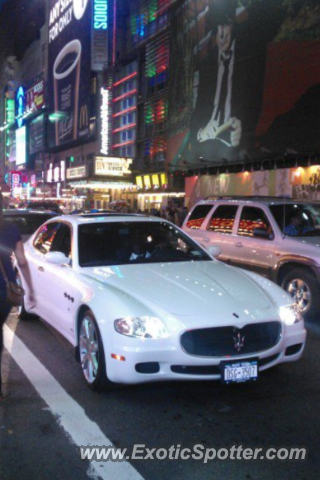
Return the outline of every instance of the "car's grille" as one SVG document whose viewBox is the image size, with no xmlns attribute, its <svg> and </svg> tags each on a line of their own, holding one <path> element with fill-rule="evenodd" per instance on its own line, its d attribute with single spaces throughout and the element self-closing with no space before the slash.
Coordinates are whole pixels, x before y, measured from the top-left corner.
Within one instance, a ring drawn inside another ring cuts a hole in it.
<svg viewBox="0 0 320 480">
<path fill-rule="evenodd" d="M 267 322 L 247 325 L 241 329 L 232 326 L 212 328 L 198 329 L 185 332 L 181 337 L 181 345 L 184 351 L 191 355 L 206 357 L 219 357 L 245 355 L 256 353 L 267 350 L 275 346 L 279 342 L 281 334 L 281 323 L 276 321 Z"/>
</svg>

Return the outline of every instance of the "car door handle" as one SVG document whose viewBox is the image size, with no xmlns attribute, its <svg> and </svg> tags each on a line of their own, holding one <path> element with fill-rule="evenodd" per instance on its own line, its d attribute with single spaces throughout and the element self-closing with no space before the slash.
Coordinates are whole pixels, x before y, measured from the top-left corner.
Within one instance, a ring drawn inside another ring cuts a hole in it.
<svg viewBox="0 0 320 480">
<path fill-rule="evenodd" d="M 38 266 L 38 271 L 43 272 L 44 272 L 44 269 L 41 265 L 39 268 Z"/>
<path fill-rule="evenodd" d="M 241 242 L 237 242 L 235 245 L 235 247 L 243 247 L 243 244 Z"/>
</svg>

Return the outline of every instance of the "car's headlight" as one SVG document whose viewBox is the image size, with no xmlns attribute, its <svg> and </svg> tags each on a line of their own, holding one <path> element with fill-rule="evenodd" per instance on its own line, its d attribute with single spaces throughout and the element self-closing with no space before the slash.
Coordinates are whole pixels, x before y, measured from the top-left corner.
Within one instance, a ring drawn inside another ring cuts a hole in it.
<svg viewBox="0 0 320 480">
<path fill-rule="evenodd" d="M 301 321 L 302 321 L 302 317 L 296 305 L 292 304 L 294 305 L 286 306 L 281 306 L 279 310 L 279 314 L 282 321 L 287 325 L 292 325 Z"/>
<path fill-rule="evenodd" d="M 156 317 L 145 316 L 141 317 L 127 317 L 115 320 L 114 322 L 115 330 L 119 333 L 128 336 L 140 338 L 148 338 L 157 339 L 164 338 L 168 337 L 168 333 L 164 325 L 160 319 Z"/>
</svg>

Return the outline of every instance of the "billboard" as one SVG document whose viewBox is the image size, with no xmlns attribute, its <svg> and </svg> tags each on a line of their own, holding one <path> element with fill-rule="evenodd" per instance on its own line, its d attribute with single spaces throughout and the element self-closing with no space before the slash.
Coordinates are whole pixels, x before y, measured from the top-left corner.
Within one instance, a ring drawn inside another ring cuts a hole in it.
<svg viewBox="0 0 320 480">
<path fill-rule="evenodd" d="M 48 51 L 48 82 L 49 118 L 48 140 L 50 148 L 71 143 L 80 138 L 89 137 L 90 74 L 90 52 L 91 16 L 91 2 L 87 0 L 49 0 L 48 39 L 49 44 Z"/>
<path fill-rule="evenodd" d="M 31 113 L 32 113 L 39 110 L 43 108 L 45 104 L 44 101 L 44 81 L 45 80 L 41 79 L 40 80 L 34 83 L 26 92 L 26 97 L 25 106 L 26 112 Z"/>
<path fill-rule="evenodd" d="M 43 151 L 45 143 L 44 129 L 45 127 L 44 116 L 43 114 L 30 121 L 29 128 L 29 153 L 30 155 L 38 153 Z"/>
<path fill-rule="evenodd" d="M 174 167 L 205 166 L 238 162 L 261 157 L 262 152 L 277 156 L 295 152 L 302 153 L 319 152 L 320 146 L 317 123 L 320 113 L 320 13 L 318 0 L 190 0 L 176 5 L 172 20 L 170 44 L 169 131 L 167 159 Z"/>
<path fill-rule="evenodd" d="M 109 0 L 92 0 L 92 9 L 91 52 L 91 69 L 94 71 L 103 71 L 107 67 L 108 61 L 108 32 Z"/>
<path fill-rule="evenodd" d="M 26 128 L 27 127 L 23 126 L 15 130 L 16 136 L 16 166 L 20 166 L 26 164 Z"/>
</svg>

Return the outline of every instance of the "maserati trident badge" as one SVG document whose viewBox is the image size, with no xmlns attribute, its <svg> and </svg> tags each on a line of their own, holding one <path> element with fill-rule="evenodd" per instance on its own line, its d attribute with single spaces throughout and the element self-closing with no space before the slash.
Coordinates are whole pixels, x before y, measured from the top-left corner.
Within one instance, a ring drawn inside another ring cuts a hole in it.
<svg viewBox="0 0 320 480">
<path fill-rule="evenodd" d="M 234 342 L 234 346 L 238 353 L 239 353 L 244 346 L 244 344 L 245 336 L 241 336 L 241 334 L 239 331 L 233 338 Z"/>
</svg>

